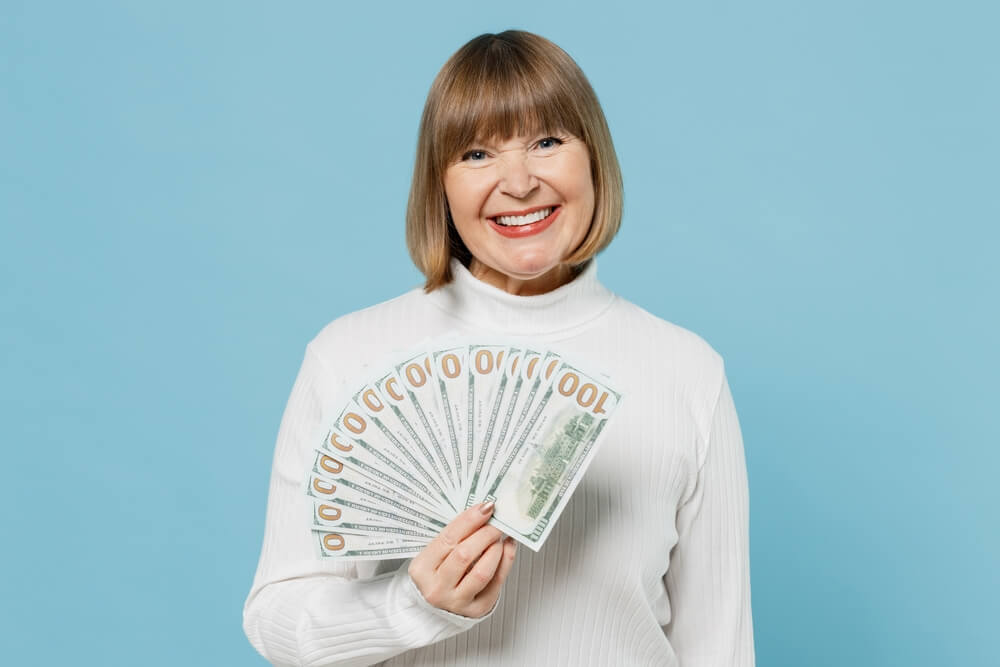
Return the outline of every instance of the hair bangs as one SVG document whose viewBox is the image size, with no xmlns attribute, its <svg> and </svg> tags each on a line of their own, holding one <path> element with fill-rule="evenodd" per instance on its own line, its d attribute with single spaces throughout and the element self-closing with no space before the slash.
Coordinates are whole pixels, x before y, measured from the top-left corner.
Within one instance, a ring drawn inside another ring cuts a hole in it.
<svg viewBox="0 0 1000 667">
<path fill-rule="evenodd" d="M 535 136 L 545 133 L 567 132 L 583 138 L 583 121 L 573 100 L 571 88 L 561 83 L 558 73 L 539 66 L 538 62 L 531 62 L 516 51 L 487 47 L 462 63 L 444 96 L 449 102 L 440 110 L 434 146 L 439 147 L 438 166 L 442 170 L 476 142 L 491 140 L 503 141 L 516 136 Z"/>
</svg>

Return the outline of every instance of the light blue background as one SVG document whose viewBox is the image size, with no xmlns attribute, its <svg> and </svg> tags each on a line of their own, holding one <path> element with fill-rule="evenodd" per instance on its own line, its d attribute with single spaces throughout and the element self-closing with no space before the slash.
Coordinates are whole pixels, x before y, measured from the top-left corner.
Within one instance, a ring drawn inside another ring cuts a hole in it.
<svg viewBox="0 0 1000 667">
<path fill-rule="evenodd" d="M 0 17 L 0 320 L 3 435 L 1 661 L 11 665 L 261 665 L 241 631 L 241 611 L 259 553 L 274 437 L 306 343 L 330 319 L 401 293 L 420 281 L 404 249 L 403 222 L 419 116 L 429 83 L 449 55 L 476 34 L 518 27 L 538 32 L 564 47 L 586 71 L 605 108 L 625 175 L 626 213 L 620 236 L 598 261 L 606 285 L 658 315 L 699 333 L 724 355 L 744 432 L 751 493 L 752 591 L 758 662 L 762 667 L 993 665 L 1000 612 L 997 371 L 1000 109 L 995 2 L 783 2 L 626 4 L 564 3 L 91 3 L 4 2 Z"/>
</svg>

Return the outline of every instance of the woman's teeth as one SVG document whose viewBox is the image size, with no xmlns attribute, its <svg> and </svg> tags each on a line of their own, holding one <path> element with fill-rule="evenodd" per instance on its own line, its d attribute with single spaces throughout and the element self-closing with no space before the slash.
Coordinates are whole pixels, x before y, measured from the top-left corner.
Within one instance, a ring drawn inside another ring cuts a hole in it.
<svg viewBox="0 0 1000 667">
<path fill-rule="evenodd" d="M 539 221 L 549 216 L 555 208 L 550 207 L 522 216 L 501 216 L 495 219 L 498 224 L 506 226 L 521 226 Z"/>
</svg>

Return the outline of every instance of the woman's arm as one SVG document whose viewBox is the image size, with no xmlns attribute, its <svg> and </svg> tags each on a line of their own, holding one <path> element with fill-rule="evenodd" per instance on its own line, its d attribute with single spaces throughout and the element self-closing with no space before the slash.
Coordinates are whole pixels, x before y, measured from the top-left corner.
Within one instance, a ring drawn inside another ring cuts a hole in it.
<svg viewBox="0 0 1000 667">
<path fill-rule="evenodd" d="M 277 665 L 366 665 L 389 658 L 413 647 L 424 646 L 461 632 L 481 620 L 456 615 L 430 605 L 417 589 L 407 571 L 408 561 L 396 570 L 369 579 L 361 576 L 372 571 L 373 564 L 338 561 L 317 557 L 310 528 L 311 515 L 303 488 L 316 437 L 321 437 L 323 406 L 335 399 L 336 383 L 310 344 L 296 380 L 281 423 L 273 462 L 264 539 L 255 581 L 244 608 L 244 629 L 251 643 L 265 658 Z"/>
<path fill-rule="evenodd" d="M 749 519 L 748 483 L 741 431 L 727 379 L 723 374 L 721 388 L 712 419 L 707 443 L 699 462 L 699 470 L 694 491 L 677 512 L 678 543 L 673 550 L 665 580 L 672 613 L 665 631 L 683 667 L 753 667 L 755 660 L 751 608 L 748 525 Z"/>
</svg>

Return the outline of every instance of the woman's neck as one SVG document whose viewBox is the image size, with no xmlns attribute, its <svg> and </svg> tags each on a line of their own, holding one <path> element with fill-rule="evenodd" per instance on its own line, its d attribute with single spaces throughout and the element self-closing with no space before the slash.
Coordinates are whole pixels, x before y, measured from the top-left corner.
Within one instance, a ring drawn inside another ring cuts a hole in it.
<svg viewBox="0 0 1000 667">
<path fill-rule="evenodd" d="M 499 334 L 522 335 L 545 335 L 577 328 L 604 313 L 616 297 L 598 281 L 596 258 L 592 258 L 580 266 L 571 280 L 555 288 L 536 295 L 513 294 L 476 276 L 457 258 L 451 259 L 453 281 L 427 295 L 430 302 L 470 325 Z"/>
</svg>

